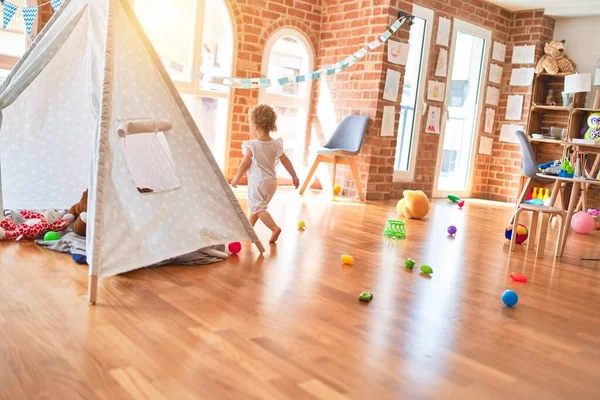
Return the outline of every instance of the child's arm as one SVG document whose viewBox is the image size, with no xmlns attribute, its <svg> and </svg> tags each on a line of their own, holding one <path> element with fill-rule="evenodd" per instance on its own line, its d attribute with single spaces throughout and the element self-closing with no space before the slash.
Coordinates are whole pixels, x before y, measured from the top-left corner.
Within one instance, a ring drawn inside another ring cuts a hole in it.
<svg viewBox="0 0 600 400">
<path fill-rule="evenodd" d="M 291 161 L 289 159 L 284 153 L 280 158 L 281 163 L 291 176 L 295 187 L 297 189 L 299 185 L 299 180 L 296 173 Z"/>
<path fill-rule="evenodd" d="M 240 165 L 239 166 L 238 171 L 236 175 L 231 182 L 231 185 L 235 188 L 237 188 L 237 186 L 242 177 L 244 176 L 250 167 L 252 162 L 252 151 L 248 148 L 246 151 L 245 155 Z"/>
</svg>

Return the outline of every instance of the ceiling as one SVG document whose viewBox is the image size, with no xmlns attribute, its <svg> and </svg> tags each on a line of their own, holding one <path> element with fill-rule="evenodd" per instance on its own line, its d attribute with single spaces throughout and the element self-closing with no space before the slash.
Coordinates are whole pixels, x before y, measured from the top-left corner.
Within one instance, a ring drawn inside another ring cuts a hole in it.
<svg viewBox="0 0 600 400">
<path fill-rule="evenodd" d="M 600 16 L 600 0 L 487 0 L 488 2 L 496 4 L 509 10 L 514 11 L 533 9 L 545 9 L 547 15 L 554 17 L 569 17 L 592 16 Z"/>
</svg>

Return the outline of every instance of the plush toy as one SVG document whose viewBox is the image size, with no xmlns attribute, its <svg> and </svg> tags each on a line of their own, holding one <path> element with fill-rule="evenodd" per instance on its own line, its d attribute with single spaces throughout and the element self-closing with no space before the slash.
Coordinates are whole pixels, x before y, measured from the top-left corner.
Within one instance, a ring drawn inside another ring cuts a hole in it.
<svg viewBox="0 0 600 400">
<path fill-rule="evenodd" d="M 591 113 L 587 120 L 587 128 L 588 129 L 584 128 L 584 138 L 589 140 L 600 141 L 600 113 Z"/>
<path fill-rule="evenodd" d="M 31 240 L 43 237 L 47 232 L 52 231 L 58 232 L 67 228 L 72 220 L 71 216 L 57 210 L 49 210 L 42 214 L 37 212 L 24 210 L 18 213 L 25 221 L 19 224 L 15 223 L 12 217 L 7 217 L 0 222 L 0 240 L 19 239 L 23 238 Z"/>
<path fill-rule="evenodd" d="M 546 72 L 551 74 L 564 73 L 570 73 L 575 71 L 575 63 L 566 54 L 564 45 L 565 41 L 564 40 L 560 41 L 553 40 L 545 44 L 544 49 L 544 55 L 539 60 L 535 69 L 535 73 L 541 73 Z"/>
<path fill-rule="evenodd" d="M 88 194 L 88 190 L 85 190 L 82 195 L 80 201 L 71 207 L 69 211 L 69 214 L 73 215 L 74 219 L 72 226 L 73 232 L 81 236 L 85 237 L 86 233 L 87 225 L 86 226 L 87 218 L 87 210 Z"/>
<path fill-rule="evenodd" d="M 403 191 L 404 198 L 397 203 L 396 209 L 399 215 L 411 219 L 423 219 L 428 215 L 430 204 L 427 196 L 424 192 L 419 190 L 416 191 L 408 190 Z"/>
</svg>

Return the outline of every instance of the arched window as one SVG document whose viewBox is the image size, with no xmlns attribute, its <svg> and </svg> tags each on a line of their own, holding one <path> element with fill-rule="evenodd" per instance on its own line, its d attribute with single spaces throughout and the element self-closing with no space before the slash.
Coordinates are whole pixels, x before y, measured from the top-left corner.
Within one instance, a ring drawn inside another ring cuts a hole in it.
<svg viewBox="0 0 600 400">
<path fill-rule="evenodd" d="M 167 68 L 169 72 L 219 165 L 223 169 L 225 161 L 227 134 L 229 124 L 230 92 L 229 88 L 208 83 L 208 79 L 200 80 L 193 77 L 202 72 L 207 79 L 209 75 L 231 76 L 234 47 L 233 30 L 230 13 L 224 0 L 171 0 L 167 2 L 163 0 L 129 0 L 155 48 L 167 65 L 173 62 L 183 66 L 182 72 Z"/>
<path fill-rule="evenodd" d="M 26 0 L 28 1 L 16 3 L 19 7 L 7 27 L 3 29 L 0 23 L 0 84 L 6 77 L 25 51 L 31 42 L 27 35 L 22 15 L 21 6 L 25 4 L 30 7 L 37 6 L 37 0 Z M 32 31 L 32 38 L 37 32 L 39 14 L 34 23 Z"/>
<path fill-rule="evenodd" d="M 304 164 L 305 147 L 312 88 L 312 81 L 304 83 L 261 89 L 259 95 L 259 103 L 271 105 L 278 114 L 278 135 L 284 139 L 285 152 L 295 165 L 299 167 Z M 304 34 L 294 28 L 282 28 L 274 33 L 266 43 L 262 61 L 262 75 L 270 78 L 293 77 L 305 74 L 312 71 L 314 67 L 314 53 L 310 43 Z"/>
</svg>

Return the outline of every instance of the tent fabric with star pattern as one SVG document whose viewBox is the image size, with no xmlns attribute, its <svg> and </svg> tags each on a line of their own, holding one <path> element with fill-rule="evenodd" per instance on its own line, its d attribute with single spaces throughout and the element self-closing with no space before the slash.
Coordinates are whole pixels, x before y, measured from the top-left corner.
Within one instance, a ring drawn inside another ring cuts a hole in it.
<svg viewBox="0 0 600 400">
<path fill-rule="evenodd" d="M 79 200 L 82 191 L 89 188 L 87 242 L 90 282 L 97 282 L 97 277 L 107 277 L 144 267 L 212 245 L 240 241 L 254 242 L 260 251 L 264 250 L 196 125 L 127 1 L 123 0 L 66 0 L 42 31 L 0 88 L 0 209 L 25 209 L 68 208 Z M 152 193 L 140 193 L 139 186 L 153 189 Z"/>
</svg>

